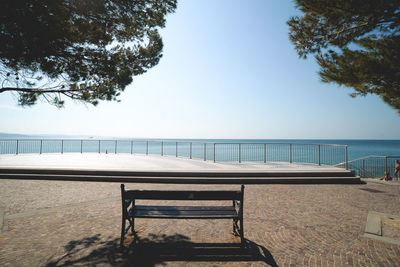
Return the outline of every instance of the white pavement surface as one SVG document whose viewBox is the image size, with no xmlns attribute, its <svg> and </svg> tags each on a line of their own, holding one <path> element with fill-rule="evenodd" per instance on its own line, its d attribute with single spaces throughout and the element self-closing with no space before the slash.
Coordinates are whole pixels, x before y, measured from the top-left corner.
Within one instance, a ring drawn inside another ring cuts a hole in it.
<svg viewBox="0 0 400 267">
<path fill-rule="evenodd" d="M 230 163 L 206 161 L 195 159 L 191 159 L 168 156 L 117 154 L 81 154 L 70 153 L 68 154 L 40 154 L 0 155 L 0 168 L 49 169 L 64 169 L 87 170 L 110 170 L 133 171 L 194 171 L 205 172 L 210 171 L 214 172 L 223 171 L 247 172 L 251 171 L 260 172 L 269 172 L 282 171 L 289 172 L 314 171 L 318 172 L 323 171 L 343 171 L 343 169 L 330 166 L 320 166 L 312 164 L 300 163 L 277 162 L 257 163 L 250 162 L 234 163 Z"/>
</svg>

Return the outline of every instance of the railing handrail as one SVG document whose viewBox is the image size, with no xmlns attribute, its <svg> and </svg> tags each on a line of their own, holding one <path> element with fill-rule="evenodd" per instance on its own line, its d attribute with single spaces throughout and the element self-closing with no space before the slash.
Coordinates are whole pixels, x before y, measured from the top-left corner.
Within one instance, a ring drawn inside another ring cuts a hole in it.
<svg viewBox="0 0 400 267">
<path fill-rule="evenodd" d="M 139 142 L 155 142 L 174 143 L 178 142 L 179 143 L 198 143 L 205 144 L 203 143 L 210 144 L 240 144 L 244 145 L 249 144 L 267 144 L 298 145 L 333 146 L 345 147 L 348 145 L 338 144 L 334 144 L 312 143 L 298 143 L 276 142 L 225 142 L 195 141 L 188 140 L 186 141 L 182 141 L 171 139 L 173 140 L 155 139 L 102 139 L 96 138 L 98 139 L 84 138 L 70 138 L 15 138 L 14 139 L 10 138 L 4 139 L 0 138 L 0 141 L 58 141 L 62 141 L 60 140 L 69 141 L 107 141 L 116 142 L 114 141 L 123 142 L 132 142 L 130 141 Z"/>
<path fill-rule="evenodd" d="M 384 158 L 388 156 L 374 155 L 370 155 L 368 156 L 359 158 L 348 161 L 348 163 L 352 163 L 353 162 L 362 160 L 366 160 L 370 158 Z M 342 164 L 344 163 L 340 163 L 336 165 Z"/>
<path fill-rule="evenodd" d="M 239 144 L 243 145 L 250 144 L 248 145 L 257 144 L 261 144 L 259 145 L 267 144 L 271 144 L 290 145 L 301 145 L 324 146 L 336 146 L 345 147 L 348 145 L 334 144 L 326 144 L 308 143 L 294 143 L 276 142 L 244 142 L 246 143 L 238 142 L 215 142 L 211 144 Z"/>
<path fill-rule="evenodd" d="M 350 166 L 349 169 L 351 169 L 355 174 L 365 178 L 372 177 L 382 177 L 388 174 L 390 175 L 392 170 L 395 168 L 394 159 L 400 159 L 400 156 L 390 155 L 370 155 L 368 156 L 359 158 L 352 160 L 348 162 Z M 334 166 L 339 167 L 345 163 L 341 163 Z"/>
<path fill-rule="evenodd" d="M 400 158 L 400 156 L 390 156 L 374 155 L 370 155 L 368 156 L 359 158 L 351 160 L 352 161 L 348 161 L 348 163 L 351 163 L 356 161 L 365 160 L 372 158 Z M 340 164 L 336 164 L 336 165 L 345 164 L 343 163 L 338 163 Z"/>
</svg>

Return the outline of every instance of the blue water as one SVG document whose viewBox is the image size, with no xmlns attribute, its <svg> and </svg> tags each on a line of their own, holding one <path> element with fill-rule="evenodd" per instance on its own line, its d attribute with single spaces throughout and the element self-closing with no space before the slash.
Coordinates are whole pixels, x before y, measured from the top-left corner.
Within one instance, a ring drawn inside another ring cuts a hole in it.
<svg viewBox="0 0 400 267">
<path fill-rule="evenodd" d="M 171 139 L 171 141 L 190 141 L 213 142 L 228 142 L 250 143 L 254 142 L 265 143 L 294 143 L 301 144 L 299 143 L 316 144 L 329 144 L 348 145 L 348 152 L 349 160 L 352 160 L 372 155 L 385 156 L 400 156 L 400 140 L 357 140 L 351 139 L 347 140 L 341 139 Z"/>
<path fill-rule="evenodd" d="M 307 140 L 303 139 L 162 139 L 171 142 L 182 141 L 187 142 L 234 143 L 265 143 L 322 144 L 335 144 L 348 146 L 348 154 L 349 160 L 352 160 L 372 155 L 389 156 L 400 156 L 400 140 L 359 140 L 311 139 Z M 124 138 L 81 136 L 53 135 L 34 135 L 36 136 L 7 134 L 0 133 L 0 139 L 49 139 L 53 138 L 78 139 L 82 138 L 87 139 L 128 140 L 128 138 Z M 40 141 L 32 143 L 21 143 L 19 149 L 27 153 L 31 151 L 35 153 L 39 151 Z M 61 148 L 60 142 L 47 142 L 43 147 L 43 153 L 57 153 Z M 115 141 L 102 141 L 100 149 L 101 153 L 115 153 Z M 80 142 L 74 141 L 65 141 L 63 148 L 65 152 L 76 152 L 80 150 Z M 99 152 L 98 142 L 94 141 L 85 141 L 83 145 L 84 152 Z M 163 155 L 174 155 L 176 152 L 174 143 L 164 143 Z M 118 153 L 129 153 L 131 149 L 129 142 L 119 142 L 117 149 Z M 134 153 L 145 153 L 146 149 L 144 142 L 136 142 L 134 149 Z M 161 145 L 154 143 L 149 146 L 149 154 L 157 154 L 161 153 Z M 178 152 L 180 156 L 188 156 L 189 144 L 181 144 Z M 193 145 L 193 152 L 195 157 L 202 158 L 203 154 L 200 143 L 199 145 Z M 237 157 L 234 151 L 232 152 L 232 147 L 224 149 L 222 146 L 219 153 L 233 153 L 230 157 Z M 263 149 L 259 146 L 255 146 L 251 151 L 252 154 Z M 212 146 L 207 146 L 207 159 L 212 153 Z M 14 148 L 9 147 L 9 151 L 0 151 L 0 153 L 13 153 Z M 241 155 L 245 157 L 250 157 L 253 155 Z M 343 157 L 340 154 L 338 161 Z M 287 155 L 282 155 L 285 160 Z M 139 141 L 145 139 L 133 139 Z M 151 140 L 162 140 L 160 139 L 148 139 Z M 306 150 L 301 153 L 307 153 Z"/>
</svg>

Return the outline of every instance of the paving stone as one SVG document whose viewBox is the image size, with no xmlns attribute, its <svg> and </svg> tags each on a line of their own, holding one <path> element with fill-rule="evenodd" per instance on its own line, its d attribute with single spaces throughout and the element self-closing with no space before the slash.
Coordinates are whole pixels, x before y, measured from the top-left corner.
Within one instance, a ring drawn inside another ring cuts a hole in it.
<svg viewBox="0 0 400 267">
<path fill-rule="evenodd" d="M 382 235 L 381 216 L 378 214 L 377 214 L 370 212 L 367 217 L 367 221 L 365 231 L 367 233 L 375 235 L 380 236 Z"/>
</svg>

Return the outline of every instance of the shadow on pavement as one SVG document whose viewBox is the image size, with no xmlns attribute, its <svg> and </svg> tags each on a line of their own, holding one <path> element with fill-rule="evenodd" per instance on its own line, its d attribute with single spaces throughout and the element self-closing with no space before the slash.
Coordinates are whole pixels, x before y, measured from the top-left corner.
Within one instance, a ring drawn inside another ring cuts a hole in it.
<svg viewBox="0 0 400 267">
<path fill-rule="evenodd" d="M 240 243 L 194 243 L 189 241 L 189 238 L 183 235 L 150 235 L 146 238 L 132 240 L 131 244 L 124 248 L 120 248 L 119 243 L 119 239 L 115 239 L 107 241 L 102 241 L 99 234 L 79 240 L 71 241 L 64 247 L 65 253 L 61 258 L 53 259 L 46 266 L 57 266 L 86 265 L 93 266 L 102 264 L 116 266 L 153 266 L 157 264 L 174 261 L 203 262 L 264 262 L 271 266 L 278 266 L 270 252 L 265 248 L 251 241 L 246 240 L 246 246 L 241 247 Z"/>
</svg>

